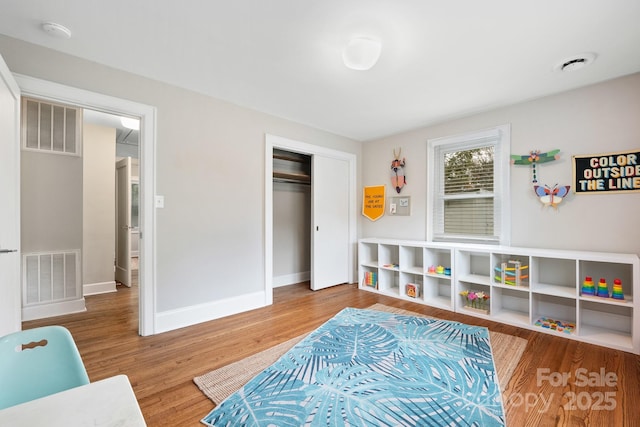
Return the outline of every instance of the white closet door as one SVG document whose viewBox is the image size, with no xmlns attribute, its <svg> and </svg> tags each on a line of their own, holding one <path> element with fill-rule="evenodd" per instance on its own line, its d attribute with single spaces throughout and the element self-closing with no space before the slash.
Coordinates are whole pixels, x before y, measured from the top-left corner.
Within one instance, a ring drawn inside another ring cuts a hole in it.
<svg viewBox="0 0 640 427">
<path fill-rule="evenodd" d="M 20 161 L 19 136 L 20 90 L 12 75 L 1 56 L 0 57 L 0 157 L 1 161 L 0 172 L 0 292 L 0 336 L 21 330 L 20 267 L 20 213 L 19 192 L 20 186 L 19 167 Z"/>
<path fill-rule="evenodd" d="M 316 290 L 348 282 L 349 248 L 349 161 L 333 158 L 321 155 L 312 155 L 312 228 L 311 279 L 311 289 Z"/>
</svg>

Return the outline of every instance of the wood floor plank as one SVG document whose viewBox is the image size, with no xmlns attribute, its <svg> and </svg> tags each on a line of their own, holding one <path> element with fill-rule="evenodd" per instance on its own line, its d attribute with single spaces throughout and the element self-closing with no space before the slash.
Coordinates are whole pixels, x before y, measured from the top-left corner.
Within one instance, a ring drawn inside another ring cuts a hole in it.
<svg viewBox="0 0 640 427">
<path fill-rule="evenodd" d="M 138 325 L 137 288 L 118 287 L 117 293 L 87 296 L 87 312 L 23 323 L 25 329 L 57 323 L 68 328 L 76 340 L 91 381 L 119 374 L 128 374 L 148 426 L 199 426 L 199 420 L 214 407 L 194 383 L 193 378 L 268 348 L 316 328 L 345 307 L 363 308 L 379 303 L 438 317 L 487 327 L 492 330 L 522 337 L 528 340 L 528 345 L 509 383 L 503 393 L 508 426 L 638 426 L 638 401 L 640 397 L 640 357 L 635 355 L 433 308 L 360 290 L 354 285 L 343 285 L 313 292 L 306 283 L 274 289 L 274 305 L 150 337 L 140 337 L 137 332 Z M 598 386 L 582 385 L 575 376 L 578 368 L 587 373 L 613 372 L 617 377 L 615 386 Z M 570 375 L 565 384 L 557 384 L 540 378 L 540 371 L 545 379 L 552 375 Z M 611 405 L 596 401 L 607 392 Z"/>
</svg>

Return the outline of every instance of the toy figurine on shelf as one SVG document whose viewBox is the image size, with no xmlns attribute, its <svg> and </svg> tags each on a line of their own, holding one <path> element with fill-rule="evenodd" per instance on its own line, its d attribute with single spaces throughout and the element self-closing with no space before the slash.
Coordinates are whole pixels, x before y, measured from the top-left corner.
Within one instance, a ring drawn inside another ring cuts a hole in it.
<svg viewBox="0 0 640 427">
<path fill-rule="evenodd" d="M 614 299 L 621 300 L 625 300 L 623 291 L 621 279 L 616 278 L 614 281 L 612 292 L 612 298 Z"/>
<path fill-rule="evenodd" d="M 596 291 L 594 283 L 592 277 L 588 276 L 586 276 L 582 287 L 582 295 L 592 296 L 596 295 Z"/>
<path fill-rule="evenodd" d="M 604 278 L 600 278 L 600 279 L 597 290 L 597 296 L 600 297 L 604 298 L 608 298 L 610 297 L 608 289 L 608 286 L 605 279 Z"/>
<path fill-rule="evenodd" d="M 489 314 L 488 301 L 490 297 L 489 294 L 482 291 L 465 290 L 458 293 L 462 296 L 464 303 L 464 308 L 467 310 L 473 311 L 484 314 Z"/>
<path fill-rule="evenodd" d="M 529 276 L 521 271 L 528 269 L 528 265 L 522 265 L 521 261 L 513 260 L 508 260 L 510 261 L 501 263 L 500 267 L 496 266 L 494 270 L 498 273 L 495 277 L 496 282 L 506 285 L 520 286 Z"/>
<path fill-rule="evenodd" d="M 407 283 L 406 286 L 406 295 L 409 297 L 414 298 L 418 298 L 420 295 L 420 284 L 411 283 Z"/>
<path fill-rule="evenodd" d="M 545 317 L 541 317 L 534 322 L 534 325 L 547 329 L 565 333 L 570 334 L 574 333 L 576 326 L 575 322 L 568 322 L 560 320 Z"/>
<path fill-rule="evenodd" d="M 364 274 L 363 282 L 365 286 L 367 286 L 371 287 L 375 289 L 378 289 L 378 281 L 377 274 L 376 272 L 372 272 L 366 271 Z"/>
</svg>

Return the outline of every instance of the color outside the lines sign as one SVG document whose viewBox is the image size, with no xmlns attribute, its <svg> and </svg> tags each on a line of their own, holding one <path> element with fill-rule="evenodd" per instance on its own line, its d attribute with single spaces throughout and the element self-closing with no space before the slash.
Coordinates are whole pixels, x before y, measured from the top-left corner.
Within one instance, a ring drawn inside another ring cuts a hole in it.
<svg viewBox="0 0 640 427">
<path fill-rule="evenodd" d="M 578 194 L 613 193 L 626 192 L 640 192 L 640 150 L 632 150 L 634 151 L 592 155 L 573 156 L 573 165 L 574 191 Z"/>
<path fill-rule="evenodd" d="M 363 192 L 363 203 L 362 214 L 371 221 L 375 221 L 384 215 L 385 203 L 385 185 L 381 185 L 379 186 L 374 186 L 364 187 Z"/>
</svg>

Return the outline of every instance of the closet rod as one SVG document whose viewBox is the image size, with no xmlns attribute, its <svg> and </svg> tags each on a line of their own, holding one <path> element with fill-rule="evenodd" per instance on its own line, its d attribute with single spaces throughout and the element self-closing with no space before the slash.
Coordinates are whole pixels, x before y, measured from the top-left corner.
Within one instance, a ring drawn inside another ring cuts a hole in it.
<svg viewBox="0 0 640 427">
<path fill-rule="evenodd" d="M 285 183 L 289 183 L 303 185 L 310 186 L 311 184 L 310 182 L 293 179 L 277 178 L 273 178 L 273 182 Z"/>
</svg>

